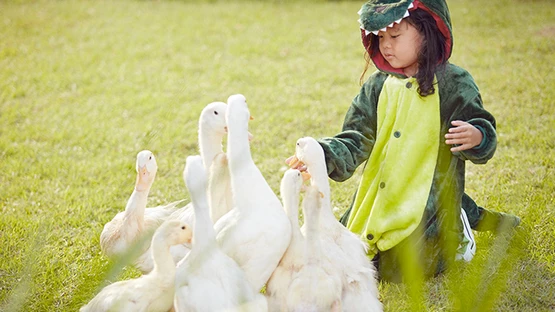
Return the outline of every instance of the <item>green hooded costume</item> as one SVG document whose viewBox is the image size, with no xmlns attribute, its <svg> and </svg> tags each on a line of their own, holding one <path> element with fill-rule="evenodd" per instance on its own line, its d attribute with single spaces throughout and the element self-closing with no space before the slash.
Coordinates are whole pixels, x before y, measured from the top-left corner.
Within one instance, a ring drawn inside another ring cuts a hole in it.
<svg viewBox="0 0 555 312">
<path fill-rule="evenodd" d="M 359 12 L 363 43 L 378 70 L 370 76 L 354 99 L 346 115 L 341 132 L 335 136 L 319 140 L 325 153 L 329 177 L 336 181 L 343 181 L 351 177 L 359 165 L 366 163 L 360 184 L 352 205 L 340 221 L 351 230 L 368 241 L 370 256 L 376 259 L 381 279 L 399 281 L 408 274 L 411 266 L 404 264 L 407 260 L 421 268 L 426 276 L 434 275 L 444 270 L 449 262 L 454 260 L 457 249 L 462 240 L 461 208 L 464 203 L 471 226 L 475 227 L 483 216 L 483 210 L 464 194 L 465 159 L 477 164 L 484 164 L 493 156 L 497 143 L 494 117 L 484 109 L 479 91 L 471 76 L 466 70 L 449 63 L 436 72 L 435 93 L 424 97 L 418 96 L 416 78 L 404 76 L 402 69 L 395 69 L 378 53 L 373 55 L 369 49 L 370 39 L 373 33 L 399 22 L 413 10 L 420 9 L 431 14 L 444 37 L 447 59 L 451 54 L 453 43 L 449 11 L 444 0 L 374 0 L 364 4 Z M 454 120 L 466 121 L 480 130 L 484 136 L 481 144 L 474 148 L 453 154 L 443 138 Z"/>
</svg>

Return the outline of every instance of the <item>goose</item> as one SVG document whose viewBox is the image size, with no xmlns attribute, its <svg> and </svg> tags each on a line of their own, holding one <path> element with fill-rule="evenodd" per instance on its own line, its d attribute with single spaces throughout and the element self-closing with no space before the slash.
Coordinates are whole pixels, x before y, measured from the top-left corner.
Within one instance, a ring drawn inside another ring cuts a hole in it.
<svg viewBox="0 0 555 312">
<path fill-rule="evenodd" d="M 282 199 L 284 209 L 289 219 L 291 226 L 291 238 L 290 243 L 279 263 L 266 284 L 265 294 L 268 300 L 268 305 L 269 311 L 286 311 L 286 298 L 293 274 L 299 271 L 302 266 L 303 248 L 303 237 L 300 230 L 299 219 L 299 212 L 300 194 L 304 181 L 310 178 L 308 174 L 301 173 L 298 169 L 288 169 L 284 174 L 280 186 L 280 192 Z"/>
<path fill-rule="evenodd" d="M 269 185 L 252 159 L 249 142 L 248 125 L 250 114 L 245 97 L 240 94 L 229 96 L 226 118 L 228 128 L 227 153 L 233 199 L 233 209 L 224 215 L 215 223 L 214 228 L 217 234 L 216 238 L 222 250 L 233 259 L 244 270 L 248 280 L 255 291 L 259 291 L 268 280 L 288 246 L 291 238 L 291 226 L 280 201 Z"/>
<path fill-rule="evenodd" d="M 144 149 L 137 154 L 136 163 L 137 176 L 134 190 L 128 200 L 124 211 L 120 212 L 110 221 L 105 224 L 100 236 L 100 243 L 101 251 L 107 256 L 111 258 L 120 257 L 132 251 L 138 250 L 139 256 L 134 261 L 135 266 L 145 274 L 152 270 L 154 263 L 149 250 L 149 242 L 154 230 L 174 212 L 178 209 L 175 207 L 184 200 L 176 201 L 166 205 L 151 208 L 147 208 L 147 203 L 148 195 L 155 178 L 157 170 L 156 158 L 152 152 Z M 172 246 L 172 255 L 174 255 L 176 262 L 182 258 L 184 245 Z"/>
<path fill-rule="evenodd" d="M 192 249 L 183 260 L 178 263 L 176 275 L 176 289 L 174 307 L 176 311 L 250 311 L 254 312 L 267 311 L 267 305 L 265 297 L 261 294 L 254 291 L 247 280 L 245 274 L 239 267 L 236 262 L 220 250 L 216 241 L 216 235 L 209 214 L 209 206 L 206 193 L 207 183 L 207 175 L 200 156 L 188 156 L 184 171 L 184 179 L 192 200 L 195 218 L 195 224 Z"/>
<path fill-rule="evenodd" d="M 297 140 L 296 145 L 295 155 L 290 163 L 291 167 L 298 167 L 299 163 L 304 164 L 311 177 L 311 185 L 316 185 L 322 194 L 320 214 L 320 224 L 324 254 L 330 261 L 337 271 L 341 272 L 343 289 L 342 294 L 342 308 L 346 311 L 382 311 L 383 307 L 378 298 L 378 292 L 375 268 L 370 262 L 367 256 L 367 244 L 341 224 L 333 215 L 330 198 L 330 190 L 324 153 L 320 144 L 313 137 L 305 137 Z M 306 234 L 306 229 L 303 224 L 302 232 Z"/>
<path fill-rule="evenodd" d="M 171 245 L 180 244 L 191 239 L 192 233 L 190 227 L 184 223 L 176 220 L 168 220 L 161 225 L 155 232 L 151 241 L 151 253 L 154 260 L 154 267 L 151 272 L 138 278 L 134 279 L 116 282 L 105 287 L 86 305 L 81 308 L 79 312 L 84 312 L 93 311 L 97 312 L 108 311 L 150 311 L 154 312 L 158 311 L 163 312 L 170 310 L 173 304 L 175 281 L 175 265 L 169 250 Z"/>
<path fill-rule="evenodd" d="M 307 189 L 303 203 L 303 209 L 305 233 L 304 237 L 303 264 L 299 271 L 294 273 L 288 291 L 286 300 L 288 311 L 299 312 L 311 312 L 324 311 L 339 312 L 343 311 L 341 305 L 342 283 L 340 274 L 328 260 L 324 255 L 322 245 L 320 224 L 320 198 L 321 194 L 316 185 L 312 185 Z"/>
</svg>

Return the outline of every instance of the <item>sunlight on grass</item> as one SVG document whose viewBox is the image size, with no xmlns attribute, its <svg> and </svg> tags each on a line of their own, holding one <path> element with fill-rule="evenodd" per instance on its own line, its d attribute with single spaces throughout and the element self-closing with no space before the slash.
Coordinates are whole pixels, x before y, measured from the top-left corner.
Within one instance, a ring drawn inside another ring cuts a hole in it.
<svg viewBox="0 0 555 312">
<path fill-rule="evenodd" d="M 285 159 L 294 153 L 294 142 L 301 136 L 323 137 L 339 132 L 347 108 L 360 87 L 358 83 L 364 62 L 356 13 L 363 2 L 351 1 L 4 1 L 0 2 L 0 185 L 0 311 L 76 311 L 108 283 L 138 276 L 139 271 L 109 260 L 100 253 L 99 238 L 103 225 L 124 208 L 134 182 L 134 161 L 137 152 L 146 148 L 155 152 L 160 168 L 149 198 L 149 207 L 188 197 L 181 175 L 186 157 L 197 153 L 197 122 L 201 109 L 211 101 L 225 101 L 230 94 L 245 93 L 254 119 L 250 124 L 253 158 L 277 193 Z M 480 204 L 490 209 L 516 214 L 522 218 L 522 227 L 514 236 L 477 233 L 478 252 L 474 260 L 467 265 L 458 264 L 445 274 L 415 285 L 380 283 L 380 292 L 386 311 L 555 311 L 555 152 L 555 90 L 555 4 L 551 1 L 449 0 L 455 40 L 452 62 L 469 70 L 480 88 L 486 108 L 497 118 L 499 143 L 495 157 L 485 166 L 467 165 L 466 191 Z M 343 183 L 331 182 L 333 201 L 337 218 L 349 206 L 360 175 L 358 171 L 353 178 Z"/>
</svg>

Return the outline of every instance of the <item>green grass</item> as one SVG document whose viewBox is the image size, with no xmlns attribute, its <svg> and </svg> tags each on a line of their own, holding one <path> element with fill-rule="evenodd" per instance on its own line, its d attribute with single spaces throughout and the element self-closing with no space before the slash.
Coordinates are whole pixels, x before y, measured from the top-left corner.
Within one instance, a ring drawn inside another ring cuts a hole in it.
<svg viewBox="0 0 555 312">
<path fill-rule="evenodd" d="M 0 311 L 74 311 L 91 299 L 100 287 L 116 280 L 138 276 L 138 271 L 128 268 L 121 270 L 99 253 L 99 235 L 104 224 L 123 208 L 134 183 L 134 163 L 137 152 L 147 148 L 156 154 L 160 170 L 148 203 L 154 205 L 188 197 L 181 176 L 186 156 L 197 153 L 196 133 L 198 116 L 204 105 L 236 93 L 245 93 L 254 119 L 251 123 L 253 156 L 272 187 L 278 191 L 284 159 L 294 152 L 294 142 L 301 136 L 329 136 L 338 132 L 351 99 L 358 91 L 363 58 L 356 13 L 363 2 L 225 1 L 70 1 L 0 2 L 0 268 Z M 416 306 L 431 311 L 555 311 L 555 152 L 555 67 L 555 3 L 549 1 L 449 0 L 455 36 L 452 62 L 470 71 L 480 87 L 486 108 L 497 117 L 499 138 L 497 154 L 486 166 L 467 165 L 467 190 L 478 203 L 492 209 L 522 216 L 522 240 L 505 241 L 487 233 L 477 233 L 478 253 L 473 262 L 425 283 L 419 298 L 411 297 L 405 285 L 381 284 L 380 289 L 386 311 L 414 311 Z M 344 183 L 331 183 L 337 215 L 347 207 L 358 181 L 356 176 Z"/>
</svg>

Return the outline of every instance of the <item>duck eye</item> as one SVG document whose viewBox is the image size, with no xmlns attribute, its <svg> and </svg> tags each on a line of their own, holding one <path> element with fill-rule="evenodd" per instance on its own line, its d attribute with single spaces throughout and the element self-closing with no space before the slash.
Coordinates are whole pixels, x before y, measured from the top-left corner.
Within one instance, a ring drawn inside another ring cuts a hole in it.
<svg viewBox="0 0 555 312">
<path fill-rule="evenodd" d="M 182 226 L 181 229 L 184 230 L 186 229 L 186 226 Z"/>
<path fill-rule="evenodd" d="M 153 159 L 152 158 L 152 156 L 149 156 L 149 160 Z"/>
<path fill-rule="evenodd" d="M 214 111 L 214 114 L 216 115 L 220 114 L 216 111 Z"/>
</svg>

